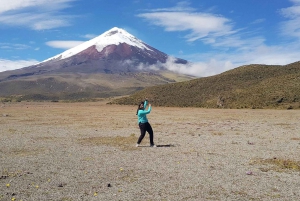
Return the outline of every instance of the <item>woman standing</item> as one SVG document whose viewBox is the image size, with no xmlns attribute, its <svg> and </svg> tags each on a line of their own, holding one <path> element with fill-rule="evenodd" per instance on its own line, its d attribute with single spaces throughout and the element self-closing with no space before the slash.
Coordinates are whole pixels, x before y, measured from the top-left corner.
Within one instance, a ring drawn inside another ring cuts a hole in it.
<svg viewBox="0 0 300 201">
<path fill-rule="evenodd" d="M 156 147 L 153 140 L 153 131 L 151 126 L 149 123 L 146 115 L 150 113 L 152 108 L 150 103 L 147 110 L 144 109 L 147 107 L 148 102 L 147 98 L 145 101 L 140 103 L 137 110 L 138 120 L 138 122 L 141 134 L 137 142 L 136 147 L 139 147 L 140 144 L 144 137 L 145 137 L 146 131 L 149 133 L 150 139 L 150 146 L 152 147 Z"/>
</svg>

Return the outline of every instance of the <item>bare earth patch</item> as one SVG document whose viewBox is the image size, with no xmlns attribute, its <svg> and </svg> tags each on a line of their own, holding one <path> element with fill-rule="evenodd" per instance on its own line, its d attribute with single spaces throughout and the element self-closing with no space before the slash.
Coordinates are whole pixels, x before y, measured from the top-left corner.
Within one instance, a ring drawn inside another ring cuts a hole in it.
<svg viewBox="0 0 300 201">
<path fill-rule="evenodd" d="M 22 103 L 7 103 L 0 108 L 0 200 L 59 200 L 63 201 L 78 200 L 233 200 L 300 200 L 300 135 L 300 110 L 244 110 L 154 107 L 148 118 L 154 130 L 155 143 L 160 147 L 150 148 L 147 134 L 140 147 L 135 147 L 139 132 L 136 115 L 136 106 L 107 105 L 103 102 L 85 103 Z"/>
</svg>

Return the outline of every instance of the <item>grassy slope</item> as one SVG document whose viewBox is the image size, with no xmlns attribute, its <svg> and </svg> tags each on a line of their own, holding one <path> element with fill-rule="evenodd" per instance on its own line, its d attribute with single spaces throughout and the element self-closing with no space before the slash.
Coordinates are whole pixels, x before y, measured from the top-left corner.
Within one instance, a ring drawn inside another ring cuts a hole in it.
<svg viewBox="0 0 300 201">
<path fill-rule="evenodd" d="M 126 95 L 131 94 L 146 87 L 162 84 L 171 83 L 184 80 L 192 79 L 192 77 L 179 75 L 169 72 L 155 73 L 146 72 L 142 73 L 132 73 L 110 74 L 92 74 L 74 73 L 48 74 L 36 76 L 31 76 L 20 79 L 10 80 L 11 81 L 0 82 L 0 97 L 4 97 L 13 96 L 20 100 L 74 100 L 79 99 L 100 98 Z"/>
<path fill-rule="evenodd" d="M 223 108 L 299 108 L 300 94 L 300 61 L 286 66 L 252 65 L 240 67 L 214 76 L 196 79 L 189 81 L 158 86 L 147 88 L 130 96 L 115 100 L 114 103 L 121 104 L 136 104 L 145 97 L 148 97 L 154 105 L 163 106 L 196 107 L 205 107 L 214 108 L 221 107 L 217 105 L 218 99 L 223 99 Z"/>
</svg>

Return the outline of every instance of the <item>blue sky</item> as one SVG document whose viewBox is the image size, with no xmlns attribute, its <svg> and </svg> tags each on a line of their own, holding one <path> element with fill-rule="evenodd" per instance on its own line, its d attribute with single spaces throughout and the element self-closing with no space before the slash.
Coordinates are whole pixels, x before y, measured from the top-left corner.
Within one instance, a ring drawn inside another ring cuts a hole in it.
<svg viewBox="0 0 300 201">
<path fill-rule="evenodd" d="M 99 35 L 114 27 L 122 28 L 151 46 L 170 55 L 190 61 L 194 64 L 187 67 L 174 66 L 172 70 L 199 76 L 208 76 L 220 73 L 239 66 L 249 64 L 278 64 L 283 65 L 300 60 L 300 0 L 189 0 L 185 1 L 165 0 L 130 0 L 124 1 L 114 0 L 0 0 L 0 71 L 11 70 L 31 65 L 45 60 L 81 43 Z"/>
</svg>

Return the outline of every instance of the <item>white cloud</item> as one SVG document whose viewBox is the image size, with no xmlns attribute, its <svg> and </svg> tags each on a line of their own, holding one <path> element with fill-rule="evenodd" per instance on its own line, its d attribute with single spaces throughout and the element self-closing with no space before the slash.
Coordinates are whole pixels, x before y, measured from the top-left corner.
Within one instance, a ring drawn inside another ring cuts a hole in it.
<svg viewBox="0 0 300 201">
<path fill-rule="evenodd" d="M 75 0 L 50 0 L 52 1 L 46 0 L 2 0 L 1 1 L 0 13 L 11 11 L 26 9 L 33 7 L 40 8 L 48 10 L 54 10 L 66 8 L 70 6 L 68 3 L 73 1 Z"/>
<path fill-rule="evenodd" d="M 281 9 L 280 12 L 287 20 L 281 23 L 281 30 L 284 35 L 289 36 L 295 37 L 298 39 L 300 39 L 300 0 L 290 0 L 295 3 L 294 4 L 294 5 L 290 7 Z"/>
<path fill-rule="evenodd" d="M 86 41 L 48 41 L 47 43 L 46 41 L 46 45 L 47 45 L 51 47 L 63 49 L 69 49 L 81 44 Z"/>
<path fill-rule="evenodd" d="M 170 56 L 169 56 L 166 62 L 167 63 L 158 63 L 150 65 L 142 63 L 141 63 L 136 67 L 140 70 L 160 70 L 165 68 L 176 73 L 190 75 L 200 77 L 204 77 L 214 75 L 219 73 L 230 69 L 234 67 L 232 63 L 229 61 L 218 61 L 214 59 L 209 60 L 211 61 L 203 62 L 195 62 L 186 64 L 182 64 L 176 63 L 177 58 Z M 220 66 L 224 66 L 223 67 L 220 72 Z M 130 61 L 127 61 L 126 64 L 130 64 Z"/>
<path fill-rule="evenodd" d="M 90 39 L 97 37 L 97 35 L 95 34 L 86 34 L 81 37 L 85 38 Z"/>
<path fill-rule="evenodd" d="M 166 65 L 167 68 L 174 71 L 197 76 L 207 76 L 221 73 L 225 71 L 242 65 L 253 64 L 283 65 L 294 62 L 299 60 L 300 50 L 299 42 L 291 39 L 289 43 L 285 42 L 283 43 L 279 42 L 275 45 L 268 45 L 265 43 L 269 40 L 257 32 L 247 32 L 247 27 L 237 28 L 233 20 L 226 17 L 208 12 L 197 12 L 186 5 L 178 5 L 176 7 L 170 8 L 156 9 L 142 13 L 136 16 L 146 19 L 151 24 L 162 27 L 167 31 L 182 32 L 190 32 L 185 37 L 188 43 L 199 41 L 214 48 L 207 52 L 203 52 L 192 55 L 180 55 L 180 57 L 194 62 L 186 66 L 173 63 L 172 59 L 169 59 Z M 288 19 L 281 24 L 282 31 L 285 35 L 300 38 L 300 0 L 290 0 L 295 4 L 291 7 L 282 9 L 280 13 Z M 253 25 L 262 23 L 267 20 L 262 18 L 249 23 Z M 186 10 L 183 6 L 187 6 Z"/>
<path fill-rule="evenodd" d="M 257 19 L 250 24 L 258 24 L 262 23 L 266 21 L 266 19 L 262 18 L 261 19 Z"/>
<path fill-rule="evenodd" d="M 54 17 L 50 15 L 52 14 L 50 13 L 38 13 L 34 14 L 30 13 L 17 13 L 19 14 L 7 15 L 1 15 L 0 13 L 0 23 L 6 24 L 12 26 L 26 26 L 34 30 L 42 30 L 51 29 L 59 27 L 70 26 L 69 18 L 70 20 L 72 16 L 64 16 L 60 15 Z"/>
<path fill-rule="evenodd" d="M 0 43 L 0 49 L 13 50 L 19 50 L 30 49 L 31 47 L 27 45 L 23 44 L 19 44 L 5 43 Z"/>
<path fill-rule="evenodd" d="M 181 64 L 175 63 L 176 59 L 176 58 L 170 56 L 165 64 L 161 64 L 163 66 L 169 70 L 177 73 L 195 76 L 200 77 L 205 77 L 221 73 L 221 72 L 234 68 L 234 65 L 229 61 L 224 60 L 224 61 L 213 59 L 211 59 L 205 62 L 197 61 L 199 62 L 194 62 L 186 64 Z"/>
<path fill-rule="evenodd" d="M 70 21 L 76 16 L 72 16 L 60 14 L 62 10 L 71 6 L 70 3 L 76 0 L 54 0 L 50 1 L 46 0 L 1 0 L 0 15 L 0 24 L 5 24 L 11 26 L 23 26 L 28 27 L 34 30 L 42 30 L 51 29 L 59 27 L 70 26 L 71 22 Z"/>
<path fill-rule="evenodd" d="M 11 70 L 19 69 L 25 67 L 33 65 L 38 63 L 38 61 L 34 60 L 15 60 L 15 61 L 3 59 L 0 58 L 0 72 Z"/>
<path fill-rule="evenodd" d="M 189 3 L 185 1 L 177 4 L 175 7 L 159 9 L 150 10 L 150 11 L 138 14 L 137 16 L 145 19 L 154 25 L 162 27 L 167 31 L 184 31 L 190 33 L 184 36 L 188 42 L 193 42 L 199 40 L 209 44 L 217 45 L 218 39 L 222 38 L 223 41 L 225 37 L 229 37 L 239 32 L 241 30 L 233 30 L 233 22 L 228 18 L 215 14 L 207 12 L 196 12 L 194 8 L 189 7 Z M 228 43 L 229 46 L 235 46 L 235 43 Z M 236 43 L 241 43 L 241 40 L 237 40 Z"/>
<path fill-rule="evenodd" d="M 164 27 L 166 31 L 190 31 L 190 34 L 186 35 L 187 40 L 191 42 L 199 39 L 203 39 L 208 37 L 213 38 L 230 35 L 234 33 L 232 29 L 232 25 L 230 24 L 230 20 L 223 17 L 207 13 L 199 13 L 177 12 L 155 12 L 151 13 L 146 13 L 140 14 L 137 16 L 147 19 L 151 23 L 158 26 Z"/>
<path fill-rule="evenodd" d="M 246 51 L 237 51 L 233 53 L 222 53 L 218 52 L 200 53 L 192 55 L 185 55 L 186 60 L 195 61 L 187 67 L 173 65 L 173 67 L 171 62 L 169 69 L 175 71 L 184 72 L 187 74 L 203 77 L 218 74 L 231 69 L 241 66 L 251 64 L 281 65 L 288 64 L 299 60 L 300 50 L 300 46 L 292 44 L 287 44 L 287 46 L 271 46 L 261 45 L 253 48 Z"/>
<path fill-rule="evenodd" d="M 230 56 L 234 51 L 236 52 L 241 51 L 245 52 L 250 50 L 256 47 L 264 44 L 265 40 L 264 36 L 253 36 L 253 33 L 250 38 L 248 32 L 241 32 L 245 28 L 235 29 L 233 28 L 234 23 L 233 21 L 223 16 L 210 13 L 196 12 L 192 9 L 188 8 L 187 9 L 183 8 L 179 9 L 179 4 L 175 8 L 171 8 L 168 10 L 168 8 L 152 10 L 152 12 L 148 12 L 139 14 L 138 17 L 144 18 L 152 24 L 162 27 L 167 31 L 171 31 L 190 32 L 185 37 L 188 43 L 191 43 L 196 41 L 200 41 L 204 44 L 210 45 L 212 47 L 219 49 L 223 51 L 226 50 Z M 263 22 L 264 19 L 258 19 L 255 23 Z M 229 62 L 223 62 L 224 64 Z M 163 12 L 160 12 L 161 9 Z M 209 61 L 212 59 L 208 59 Z M 179 12 L 177 11 L 182 10 Z"/>
<path fill-rule="evenodd" d="M 162 12 L 166 11 L 171 12 L 169 11 L 176 12 L 191 12 L 197 10 L 191 7 L 190 6 L 190 2 L 186 1 L 180 1 L 182 2 L 178 2 L 176 6 L 171 8 L 162 8 L 150 10 L 153 12 Z"/>
<path fill-rule="evenodd" d="M 175 58 L 169 57 L 166 64 L 164 65 L 167 69 L 175 72 L 180 73 L 201 77 L 205 77 L 215 75 L 234 68 L 245 65 L 252 64 L 280 65 L 288 64 L 299 60 L 300 50 L 299 46 L 295 46 L 291 44 L 286 47 L 278 46 L 270 46 L 262 45 L 248 51 L 236 52 L 231 54 L 227 53 L 212 52 L 208 53 L 200 53 L 192 55 L 185 55 L 184 57 L 188 60 L 193 62 L 186 65 L 178 64 L 174 63 Z"/>
<path fill-rule="evenodd" d="M 164 66 L 169 70 L 182 74 L 192 75 L 197 76 L 204 76 L 204 74 L 207 69 L 207 65 L 204 63 L 193 63 L 186 65 L 180 64 L 176 64 L 175 61 L 176 59 L 173 57 L 169 57 L 167 61 Z"/>
</svg>

